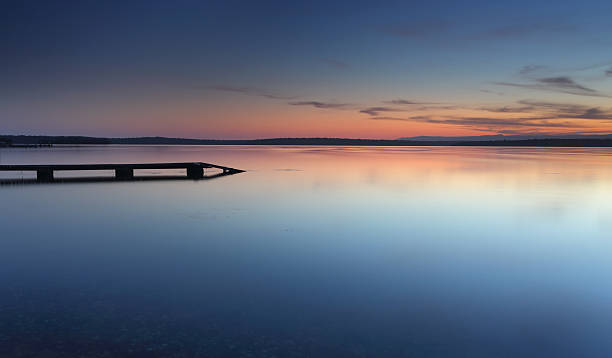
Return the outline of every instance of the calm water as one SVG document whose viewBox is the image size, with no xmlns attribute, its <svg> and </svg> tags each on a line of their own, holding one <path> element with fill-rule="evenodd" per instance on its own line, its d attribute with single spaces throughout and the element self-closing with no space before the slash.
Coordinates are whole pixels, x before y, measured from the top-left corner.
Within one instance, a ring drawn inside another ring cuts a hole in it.
<svg viewBox="0 0 612 358">
<path fill-rule="evenodd" d="M 174 181 L 21 185 L 0 185 L 0 357 L 422 357 L 611 357 L 612 349 L 612 149 L 456 148 L 407 148 L 94 146 L 32 149 L 0 149 L 0 164 L 203 161 L 244 169 L 248 172 L 206 181 Z M 21 172 L 1 176 L 21 177 Z"/>
</svg>

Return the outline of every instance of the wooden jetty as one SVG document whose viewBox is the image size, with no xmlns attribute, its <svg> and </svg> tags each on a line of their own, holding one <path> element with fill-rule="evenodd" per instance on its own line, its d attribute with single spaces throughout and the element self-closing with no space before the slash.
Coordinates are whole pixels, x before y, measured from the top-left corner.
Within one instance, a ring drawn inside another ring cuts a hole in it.
<svg viewBox="0 0 612 358">
<path fill-rule="evenodd" d="M 211 168 L 222 170 L 223 174 L 233 174 L 243 172 L 243 170 L 208 163 L 198 162 L 188 162 L 186 163 L 149 163 L 127 164 L 68 164 L 46 165 L 0 165 L 0 171 L 35 171 L 37 174 L 37 182 L 50 182 L 54 181 L 54 171 L 80 171 L 103 170 L 114 170 L 116 180 L 134 180 L 134 170 L 141 169 L 186 169 L 187 177 L 195 180 L 204 178 L 204 169 Z"/>
</svg>

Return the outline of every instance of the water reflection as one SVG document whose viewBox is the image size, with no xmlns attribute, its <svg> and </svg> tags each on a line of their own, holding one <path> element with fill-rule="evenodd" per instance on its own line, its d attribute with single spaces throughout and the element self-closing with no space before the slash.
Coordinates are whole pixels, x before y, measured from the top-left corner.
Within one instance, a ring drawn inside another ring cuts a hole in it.
<svg viewBox="0 0 612 358">
<path fill-rule="evenodd" d="M 349 357 L 608 357 L 612 351 L 608 333 L 612 327 L 611 292 L 607 280 L 612 271 L 610 233 L 612 214 L 612 150 L 600 148 L 481 148 L 171 147 L 125 147 L 119 146 L 0 151 L 2 164 L 182 161 L 206 161 L 249 170 L 243 174 L 212 181 L 168 181 L 0 187 L 1 260 L 0 283 L 0 356 L 58 356 Z"/>
<path fill-rule="evenodd" d="M 201 178 L 193 179 L 184 175 L 166 175 L 160 172 L 153 172 L 149 175 L 141 176 L 136 176 L 128 179 L 116 178 L 113 173 L 105 176 L 82 176 L 83 174 L 78 172 L 67 174 L 63 173 L 63 176 L 57 176 L 51 181 L 42 182 L 34 178 L 29 178 L 17 177 L 0 179 L 0 185 L 14 185 L 35 184 L 39 185 L 46 184 L 95 183 L 102 183 L 115 182 L 119 183 L 134 182 L 169 181 L 192 181 L 209 180 L 237 174 L 237 172 L 218 172 L 211 174 L 206 174 Z"/>
</svg>

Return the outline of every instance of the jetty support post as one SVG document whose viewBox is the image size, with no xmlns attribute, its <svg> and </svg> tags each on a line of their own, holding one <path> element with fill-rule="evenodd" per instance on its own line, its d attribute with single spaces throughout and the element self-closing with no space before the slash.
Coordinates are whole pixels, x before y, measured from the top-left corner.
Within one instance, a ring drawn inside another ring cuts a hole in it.
<svg viewBox="0 0 612 358">
<path fill-rule="evenodd" d="M 45 168 L 41 168 L 37 170 L 37 181 L 40 182 L 52 182 L 54 179 L 54 174 L 52 169 Z"/>
<path fill-rule="evenodd" d="M 187 167 L 187 177 L 194 180 L 201 179 L 204 177 L 204 171 L 202 166 L 196 165 L 192 165 Z"/>
<path fill-rule="evenodd" d="M 115 170 L 115 178 L 117 179 L 126 180 L 130 180 L 134 178 L 134 170 L 131 168 L 118 168 L 116 169 Z"/>
</svg>

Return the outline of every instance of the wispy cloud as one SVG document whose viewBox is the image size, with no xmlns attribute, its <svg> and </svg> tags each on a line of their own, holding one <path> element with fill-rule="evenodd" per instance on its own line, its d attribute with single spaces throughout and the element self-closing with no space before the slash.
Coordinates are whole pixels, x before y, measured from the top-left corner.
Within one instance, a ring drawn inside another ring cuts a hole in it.
<svg viewBox="0 0 612 358">
<path fill-rule="evenodd" d="M 600 68 L 610 66 L 612 63 L 612 61 L 607 61 L 605 62 L 601 62 L 584 66 L 576 67 L 561 69 L 561 71 L 568 72 L 575 72 L 586 71 Z"/>
<path fill-rule="evenodd" d="M 554 117 L 535 117 L 513 118 L 504 118 L 478 117 L 446 117 L 448 118 L 436 119 L 429 119 L 428 122 L 431 123 L 448 124 L 472 127 L 470 126 L 480 127 L 487 126 L 491 128 L 508 127 L 543 127 L 566 128 L 579 128 L 583 126 L 568 121 L 562 122 L 551 121 L 557 118 Z"/>
<path fill-rule="evenodd" d="M 510 127 L 545 128 L 583 128 L 582 125 L 569 121 L 557 121 L 558 118 L 553 116 L 508 118 L 482 117 L 442 116 L 414 116 L 406 118 L 396 117 L 373 117 L 368 119 L 373 120 L 400 121 L 421 122 L 439 124 L 453 125 L 467 127 L 471 129 L 482 129 L 495 131 Z"/>
<path fill-rule="evenodd" d="M 380 108 L 376 107 L 369 108 L 360 112 L 372 115 L 368 120 L 381 121 L 391 121 L 414 122 L 459 126 L 474 130 L 478 130 L 499 132 L 503 130 L 512 131 L 532 131 L 539 134 L 544 128 L 557 129 L 579 129 L 592 128 L 589 124 L 583 120 L 603 121 L 612 122 L 612 108 L 603 108 L 574 104 L 527 100 L 522 100 L 512 104 L 496 107 L 462 108 L 474 111 L 482 111 L 481 115 L 473 115 L 465 116 L 452 114 L 428 114 L 413 116 L 389 116 L 379 115 L 382 108 L 386 109 L 390 112 L 396 109 L 384 107 Z M 495 115 L 488 115 L 483 112 L 495 113 Z"/>
<path fill-rule="evenodd" d="M 529 112 L 534 109 L 533 108 L 532 106 L 515 107 L 509 106 L 505 106 L 501 107 L 484 107 L 480 108 L 481 110 L 490 112 L 501 113 L 524 113 Z"/>
<path fill-rule="evenodd" d="M 502 92 L 489 90 L 487 89 L 480 89 L 479 91 L 483 93 L 494 94 L 500 96 L 504 95 L 504 93 Z"/>
<path fill-rule="evenodd" d="M 591 119 L 606 120 L 612 120 L 612 111 L 607 110 L 602 110 L 599 108 L 588 108 L 581 114 L 577 115 L 573 118 Z"/>
<path fill-rule="evenodd" d="M 415 117 L 405 118 L 394 117 L 378 116 L 379 117 L 374 117 L 368 118 L 369 120 L 384 121 L 408 121 L 412 122 L 416 121 Z"/>
<path fill-rule="evenodd" d="M 528 89 L 541 90 L 582 96 L 603 97 L 610 97 L 610 96 L 593 89 L 584 86 L 579 84 L 569 77 L 565 76 L 561 76 L 557 77 L 549 77 L 536 79 L 531 83 L 496 82 L 493 82 L 498 85 L 516 87 Z"/>
<path fill-rule="evenodd" d="M 529 75 L 535 72 L 540 72 L 540 71 L 548 69 L 548 67 L 547 66 L 539 65 L 526 65 L 519 70 L 519 74 L 522 75 Z"/>
<path fill-rule="evenodd" d="M 399 99 L 396 99 L 392 100 L 384 101 L 382 102 L 387 104 L 402 105 L 422 105 L 435 104 L 437 103 L 427 102 L 415 101 L 411 100 Z"/>
<path fill-rule="evenodd" d="M 568 77 L 551 77 L 549 78 L 545 78 L 537 79 L 536 81 L 543 85 L 558 89 L 565 90 L 580 91 L 592 93 L 597 92 L 594 90 L 578 84 L 575 81 Z"/>
<path fill-rule="evenodd" d="M 371 116 L 378 116 L 380 112 L 400 112 L 404 110 L 390 107 L 368 107 L 370 108 L 363 109 L 358 112 L 362 113 L 367 114 Z"/>
<path fill-rule="evenodd" d="M 296 96 L 288 96 L 276 94 L 268 90 L 263 89 L 254 87 L 250 87 L 246 86 L 243 87 L 227 85 L 214 85 L 207 88 L 218 91 L 238 93 L 246 95 L 257 96 L 272 99 L 279 99 L 283 100 L 292 99 L 296 98 Z"/>
<path fill-rule="evenodd" d="M 612 68 L 609 69 L 605 71 L 605 75 L 608 77 L 612 77 Z"/>
<path fill-rule="evenodd" d="M 348 106 L 348 104 L 340 103 L 323 102 L 317 101 L 299 101 L 295 102 L 289 102 L 290 105 L 299 106 L 311 106 L 316 108 L 325 109 L 340 109 L 344 108 Z"/>
<path fill-rule="evenodd" d="M 590 119 L 597 120 L 612 120 L 612 108 L 604 109 L 597 107 L 593 107 L 581 105 L 536 101 L 526 100 L 522 100 L 517 103 L 532 107 L 534 111 L 538 111 L 543 112 L 555 117 L 560 118 Z"/>
<path fill-rule="evenodd" d="M 578 73 L 588 71 L 598 70 L 603 68 L 612 65 L 612 61 L 608 61 L 604 62 L 600 62 L 592 64 L 574 67 L 568 67 L 558 68 L 550 66 L 544 65 L 528 65 L 524 66 L 519 70 L 518 75 L 529 78 L 548 77 L 553 77 L 557 75 L 565 76 L 569 73 Z M 612 71 L 612 68 L 609 69 Z"/>
</svg>

